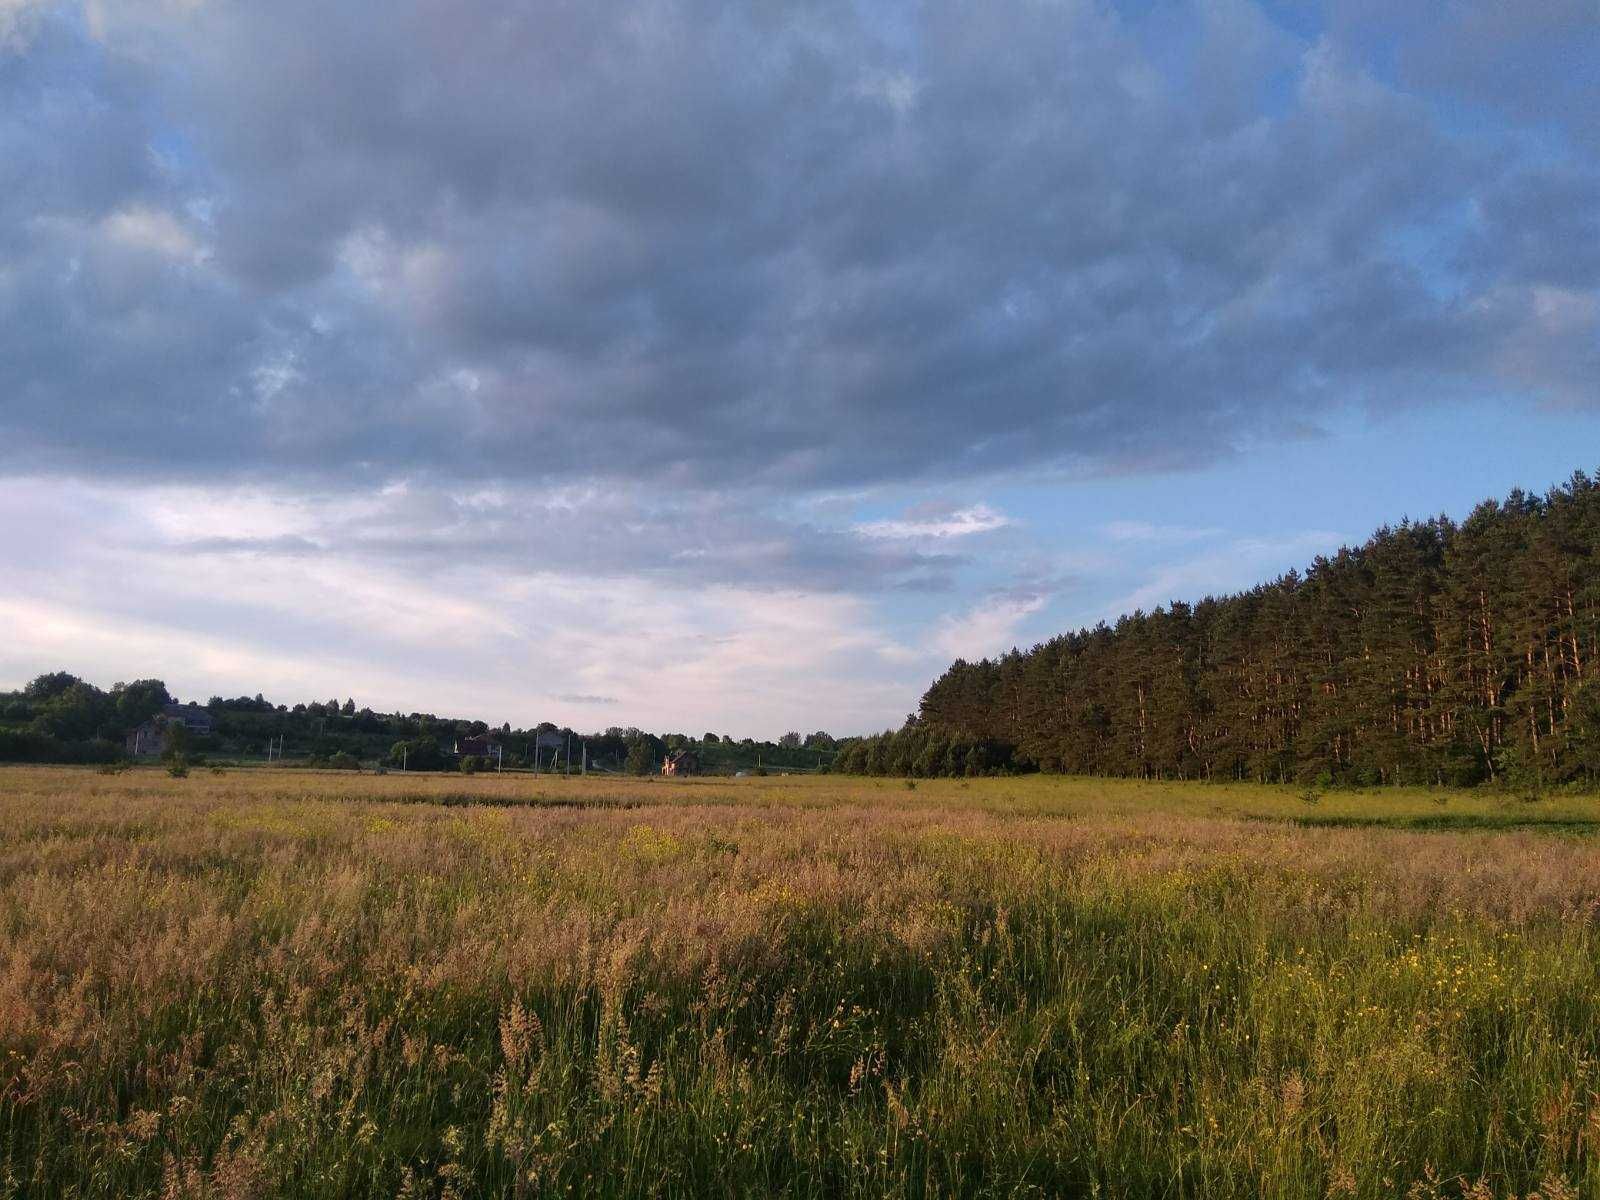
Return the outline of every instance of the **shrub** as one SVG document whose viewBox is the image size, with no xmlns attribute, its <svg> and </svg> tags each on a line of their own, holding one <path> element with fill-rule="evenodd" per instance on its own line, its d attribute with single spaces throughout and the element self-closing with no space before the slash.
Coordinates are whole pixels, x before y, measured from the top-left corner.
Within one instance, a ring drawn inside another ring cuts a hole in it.
<svg viewBox="0 0 1600 1200">
<path fill-rule="evenodd" d="M 436 741 L 428 737 L 420 737 L 395 743 L 389 752 L 389 765 L 403 768 L 410 770 L 436 770 L 445 768 L 448 764 Z"/>
</svg>

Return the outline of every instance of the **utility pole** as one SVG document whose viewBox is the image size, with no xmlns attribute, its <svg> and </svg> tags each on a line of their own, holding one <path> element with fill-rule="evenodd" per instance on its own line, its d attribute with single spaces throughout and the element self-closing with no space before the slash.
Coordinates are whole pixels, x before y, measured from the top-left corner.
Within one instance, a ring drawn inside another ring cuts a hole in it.
<svg viewBox="0 0 1600 1200">
<path fill-rule="evenodd" d="M 586 776 L 587 772 L 587 743 L 586 740 L 582 743 L 581 768 L 581 774 Z"/>
<path fill-rule="evenodd" d="M 408 745 L 402 742 L 402 770 L 403 772 L 407 770 L 408 755 Z"/>
</svg>

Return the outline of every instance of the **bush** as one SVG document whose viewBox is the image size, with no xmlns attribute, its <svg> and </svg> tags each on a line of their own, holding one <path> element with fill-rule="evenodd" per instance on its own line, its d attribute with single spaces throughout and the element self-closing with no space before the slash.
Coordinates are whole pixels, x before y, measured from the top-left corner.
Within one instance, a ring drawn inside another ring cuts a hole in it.
<svg viewBox="0 0 1600 1200">
<path fill-rule="evenodd" d="M 123 758 L 122 746 L 105 739 L 73 741 L 59 739 L 50 734 L 32 730 L 0 729 L 0 761 L 76 764 L 105 764 L 117 762 Z"/>
<path fill-rule="evenodd" d="M 168 764 L 167 771 L 168 775 L 173 778 L 186 778 L 189 773 L 188 764 L 180 755 L 171 759 Z"/>
<path fill-rule="evenodd" d="M 403 768 L 410 770 L 437 770 L 446 767 L 447 763 L 436 741 L 427 736 L 394 743 L 389 755 L 389 765 Z"/>
<path fill-rule="evenodd" d="M 459 768 L 462 774 L 476 774 L 480 767 L 480 760 L 477 756 L 471 755 L 466 755 L 460 761 Z"/>
</svg>

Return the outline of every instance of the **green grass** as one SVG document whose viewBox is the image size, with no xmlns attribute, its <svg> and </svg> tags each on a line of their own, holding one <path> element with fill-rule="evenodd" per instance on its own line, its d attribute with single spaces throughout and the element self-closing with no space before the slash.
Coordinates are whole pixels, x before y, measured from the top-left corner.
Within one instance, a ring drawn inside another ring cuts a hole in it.
<svg viewBox="0 0 1600 1200">
<path fill-rule="evenodd" d="M 1600 1194 L 1600 848 L 1585 836 L 1600 808 L 1577 797 L 1526 804 L 1485 794 L 1328 794 L 1312 806 L 1287 790 L 1041 779 L 918 782 L 808 778 L 682 781 L 461 779 L 246 771 L 187 778 L 30 769 L 0 775 L 0 1196 L 761 1195 L 805 1196 L 1558 1197 Z"/>
</svg>

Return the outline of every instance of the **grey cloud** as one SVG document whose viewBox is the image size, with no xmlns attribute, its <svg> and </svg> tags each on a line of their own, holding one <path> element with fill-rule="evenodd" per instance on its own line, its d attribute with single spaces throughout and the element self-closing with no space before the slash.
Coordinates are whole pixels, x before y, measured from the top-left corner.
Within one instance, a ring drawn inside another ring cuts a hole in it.
<svg viewBox="0 0 1600 1200">
<path fill-rule="evenodd" d="M 296 535 L 283 535 L 272 537 L 244 537 L 220 536 L 195 539 L 177 544 L 174 548 L 180 551 L 201 554 L 255 554 L 288 557 L 300 557 L 324 553 L 325 547 L 310 539 Z"/>
<path fill-rule="evenodd" d="M 1471 271 L 1478 263 L 1497 262 L 1508 282 L 1590 290 L 1600 286 L 1600 170 L 1580 170 L 1569 167 L 1535 167 L 1509 176 L 1483 195 L 1478 231 L 1463 248 L 1462 269 Z"/>
<path fill-rule="evenodd" d="M 495 565 L 510 575 L 527 576 L 549 571 L 592 578 L 643 577 L 680 585 L 718 584 L 768 590 L 804 589 L 812 592 L 949 591 L 955 574 L 970 561 L 965 555 L 890 544 L 857 533 L 742 508 L 735 497 L 717 496 L 664 500 L 635 491 L 560 495 L 500 492 L 490 495 L 456 495 L 437 488 L 404 490 L 350 512 L 334 504 L 305 506 L 315 526 L 309 532 L 268 536 L 218 536 L 174 542 L 152 541 L 151 548 L 201 554 L 301 558 L 317 555 L 437 572 Z"/>
<path fill-rule="evenodd" d="M 1353 25 L 1364 37 L 1391 37 L 1400 80 L 1407 86 L 1446 96 L 1475 116 L 1486 114 L 1580 142 L 1591 153 L 1600 152 L 1600 107 L 1593 102 L 1600 76 L 1600 15 L 1589 0 L 1543 0 L 1513 5 L 1491 0 L 1451 0 L 1429 7 L 1383 5 L 1376 0 L 1343 0 Z"/>
<path fill-rule="evenodd" d="M 1162 469 L 1219 459 L 1249 438 L 1308 430 L 1333 405 L 1441 402 L 1493 392 L 1586 402 L 1600 318 L 1575 307 L 1554 325 L 1536 314 L 1538 287 L 1600 288 L 1600 262 L 1571 242 L 1593 232 L 1596 161 L 1583 144 L 1536 169 L 1540 113 L 1511 77 L 1471 75 L 1465 65 L 1497 28 L 1480 10 L 1428 52 L 1419 26 L 1354 3 L 1330 5 L 1325 41 L 1281 29 L 1245 0 L 1128 19 L 1095 4 L 932 3 L 898 28 L 843 0 L 728 8 L 709 4 L 291 3 L 134 8 L 109 16 L 102 44 L 65 5 L 0 64 L 0 235 L 0 470 L 270 480 L 339 490 L 403 477 L 437 483 L 620 480 L 702 500 L 967 475 Z M 715 574 L 935 586 L 956 564 L 889 560 L 843 536 L 672 512 L 619 539 L 630 562 L 669 574 L 691 559 Z M 196 248 L 191 256 L 117 240 L 117 214 L 167 213 Z M 1467 138 L 1439 110 L 1478 88 L 1522 124 Z M 1379 37 L 1398 46 L 1404 86 L 1366 69 Z M 395 529 L 360 534 L 399 553 L 423 540 Z M 1528 43 L 1560 68 L 1557 21 Z M 622 569 L 621 554 L 577 545 L 594 570 Z"/>
</svg>

